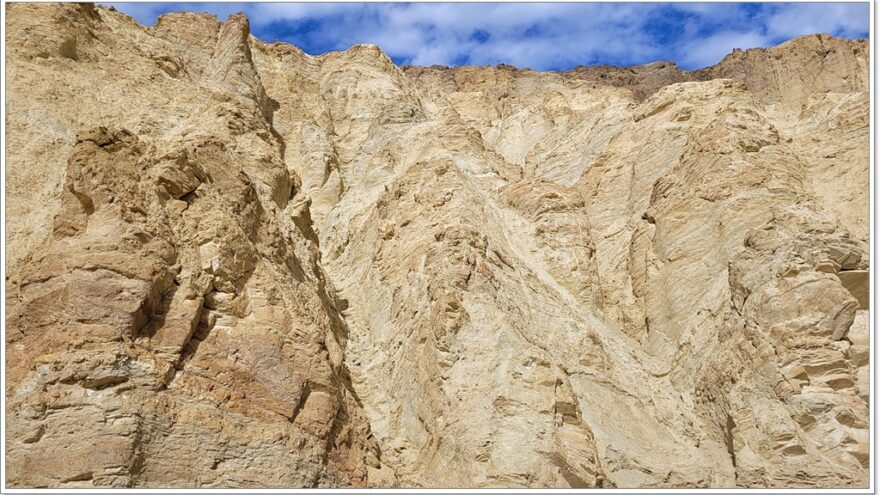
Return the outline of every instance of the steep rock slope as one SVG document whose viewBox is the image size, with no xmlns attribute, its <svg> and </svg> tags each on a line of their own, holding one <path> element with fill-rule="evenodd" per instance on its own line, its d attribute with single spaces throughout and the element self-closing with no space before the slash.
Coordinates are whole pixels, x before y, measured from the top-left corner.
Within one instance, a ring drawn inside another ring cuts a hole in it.
<svg viewBox="0 0 880 495">
<path fill-rule="evenodd" d="M 9 6 L 10 86 L 9 201 L 30 212 L 9 211 L 10 224 L 35 230 L 25 237 L 9 233 L 11 257 L 7 287 L 7 443 L 9 483 L 14 486 L 292 486 L 365 484 L 380 455 L 342 363 L 346 331 L 328 288 L 306 211 L 293 195 L 300 185 L 282 162 L 283 146 L 271 126 L 271 106 L 251 60 L 247 20 L 239 15 L 222 24 L 204 16 L 175 15 L 147 31 L 120 14 L 84 4 Z M 46 191 L 45 179 L 65 177 L 42 203 L 15 195 L 28 193 L 24 175 L 42 172 L 44 180 L 26 179 Z M 53 52 L 50 38 L 44 51 L 28 49 L 35 32 L 54 32 L 74 52 Z M 27 138 L 57 154 L 56 160 L 36 160 L 14 144 Z M 57 134 L 44 137 L 46 120 Z"/>
<path fill-rule="evenodd" d="M 171 13 L 147 29 L 119 12 L 83 4 L 7 6 L 8 85 L 7 148 L 7 467 L 11 486 L 332 486 L 599 487 L 866 486 L 868 470 L 868 142 L 867 43 L 819 35 L 799 38 L 774 48 L 734 52 L 716 66 L 690 73 L 661 62 L 634 68 L 593 67 L 546 74 L 508 67 L 398 68 L 376 47 L 364 45 L 315 57 L 284 43 L 266 44 L 248 35 L 246 18 Z"/>
</svg>

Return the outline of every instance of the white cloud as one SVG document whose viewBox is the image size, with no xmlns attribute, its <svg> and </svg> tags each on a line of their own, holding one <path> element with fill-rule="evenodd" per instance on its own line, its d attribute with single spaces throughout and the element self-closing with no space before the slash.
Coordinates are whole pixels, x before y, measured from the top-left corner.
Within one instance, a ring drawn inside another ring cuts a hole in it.
<svg viewBox="0 0 880 495">
<path fill-rule="evenodd" d="M 374 43 L 397 60 L 420 65 L 467 63 L 477 65 L 504 63 L 541 69 L 555 69 L 598 63 L 625 65 L 672 59 L 685 68 L 697 68 L 715 63 L 734 48 L 749 48 L 774 44 L 798 35 L 823 32 L 852 37 L 868 31 L 868 4 L 696 3 L 647 4 L 643 3 L 340 3 L 134 4 L 114 4 L 144 24 L 152 24 L 158 13 L 174 10 L 210 11 L 222 18 L 238 9 L 248 14 L 254 32 L 272 42 L 277 36 L 312 53 L 336 49 L 343 50 L 356 43 Z M 486 34 L 485 40 L 475 40 L 472 35 L 478 30 Z M 287 24 L 291 29 L 278 30 Z"/>
<path fill-rule="evenodd" d="M 768 34 L 774 38 L 789 38 L 807 34 L 828 33 L 852 37 L 868 31 L 869 4 L 840 3 L 838 4 L 812 4 L 780 5 L 767 21 Z"/>
<path fill-rule="evenodd" d="M 691 41 L 680 50 L 678 62 L 682 66 L 690 68 L 702 68 L 717 63 L 726 55 L 736 48 L 743 48 L 765 47 L 771 45 L 769 38 L 756 32 L 738 32 L 726 31 L 713 34 L 705 38 Z"/>
</svg>

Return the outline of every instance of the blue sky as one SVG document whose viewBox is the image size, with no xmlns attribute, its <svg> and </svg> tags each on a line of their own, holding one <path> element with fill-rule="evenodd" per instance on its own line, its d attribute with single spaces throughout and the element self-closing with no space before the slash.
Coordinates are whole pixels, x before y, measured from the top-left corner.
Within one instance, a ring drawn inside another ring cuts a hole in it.
<svg viewBox="0 0 880 495">
<path fill-rule="evenodd" d="M 504 63 L 541 70 L 564 70 L 580 65 L 630 65 L 671 59 L 684 68 L 695 69 L 716 63 L 734 48 L 767 47 L 803 34 L 827 33 L 850 38 L 867 38 L 869 27 L 869 3 L 112 3 L 117 8 L 146 25 L 153 25 L 160 14 L 182 10 L 213 13 L 223 20 L 230 14 L 243 11 L 249 17 L 253 34 L 265 41 L 287 41 L 312 54 L 345 49 L 356 43 L 376 43 L 398 64 L 427 65 L 492 65 Z"/>
</svg>

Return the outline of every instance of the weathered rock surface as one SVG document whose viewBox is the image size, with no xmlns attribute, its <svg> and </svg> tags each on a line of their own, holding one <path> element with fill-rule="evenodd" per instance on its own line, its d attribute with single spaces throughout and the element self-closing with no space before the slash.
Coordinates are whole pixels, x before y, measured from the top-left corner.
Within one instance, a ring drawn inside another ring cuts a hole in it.
<svg viewBox="0 0 880 495">
<path fill-rule="evenodd" d="M 246 18 L 182 13 L 165 15 L 149 29 L 111 9 L 84 4 L 9 4 L 7 8 L 6 309 L 7 484 L 11 487 L 289 487 L 316 486 L 493 487 L 857 487 L 869 484 L 868 142 L 867 43 L 816 34 L 772 48 L 734 52 L 714 67 L 688 73 L 665 61 L 634 68 L 591 67 L 550 74 L 506 67 L 400 68 L 373 45 L 313 57 L 284 43 L 266 44 L 250 36 Z"/>
</svg>

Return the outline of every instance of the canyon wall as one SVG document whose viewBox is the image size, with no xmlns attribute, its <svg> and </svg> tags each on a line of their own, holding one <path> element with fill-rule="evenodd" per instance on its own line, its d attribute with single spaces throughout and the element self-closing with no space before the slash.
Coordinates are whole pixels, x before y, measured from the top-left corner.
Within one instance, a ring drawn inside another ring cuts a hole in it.
<svg viewBox="0 0 880 495">
<path fill-rule="evenodd" d="M 868 419 L 869 114 L 867 42 L 814 34 L 772 48 L 736 51 L 714 66 L 689 73 L 662 61 L 633 68 L 583 67 L 564 72 L 540 72 L 510 67 L 398 67 L 374 45 L 311 57 L 292 45 L 254 39 L 244 15 L 167 14 L 147 28 L 116 10 L 85 4 L 11 4 L 6 6 L 6 484 L 22 487 L 866 487 L 870 461 Z"/>
</svg>

